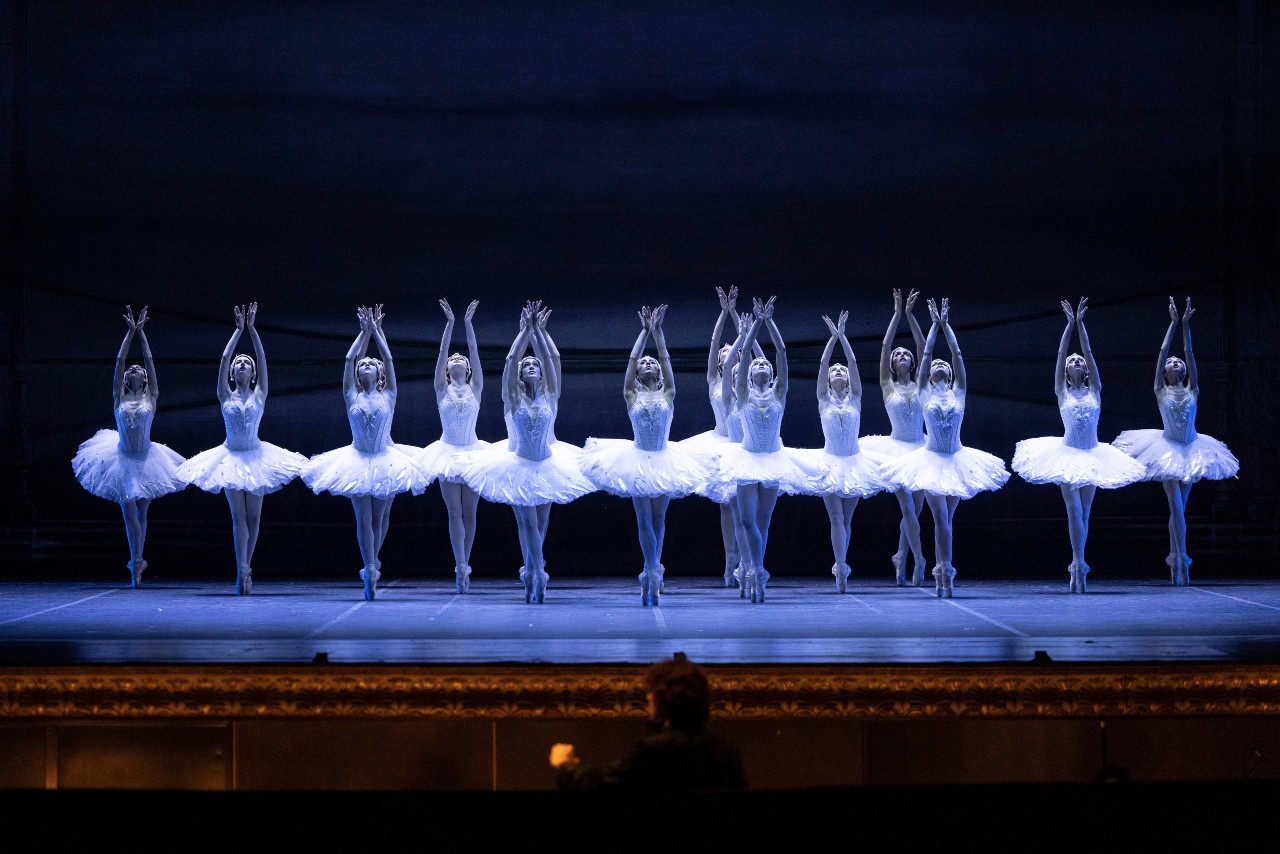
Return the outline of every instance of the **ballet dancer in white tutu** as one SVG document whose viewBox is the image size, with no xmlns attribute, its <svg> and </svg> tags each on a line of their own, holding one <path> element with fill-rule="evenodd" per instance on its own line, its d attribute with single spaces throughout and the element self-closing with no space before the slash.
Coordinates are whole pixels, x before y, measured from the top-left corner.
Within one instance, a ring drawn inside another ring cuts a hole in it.
<svg viewBox="0 0 1280 854">
<path fill-rule="evenodd" d="M 151 442 L 150 434 L 159 395 L 156 370 L 144 327 L 148 319 L 147 307 L 135 319 L 130 306 L 126 306 L 125 320 L 128 327 L 115 363 L 113 379 L 113 411 L 118 430 L 100 430 L 80 446 L 72 462 L 74 474 L 84 488 L 98 497 L 119 503 L 122 510 L 130 553 L 129 568 L 133 587 L 138 587 L 148 563 L 143 559 L 149 504 L 156 498 L 182 489 L 188 484 L 176 473 L 184 458 L 163 444 Z M 139 337 L 145 365 L 124 366 L 135 334 Z"/>
<path fill-rule="evenodd" d="M 779 494 L 813 494 L 818 491 L 821 472 L 794 450 L 783 447 L 779 436 L 788 387 L 786 348 L 773 318 L 775 297 L 765 303 L 755 300 L 752 323 L 734 347 L 738 352 L 749 350 L 756 341 L 761 325 L 767 325 L 776 350 L 777 372 L 765 357 L 757 357 L 735 375 L 735 395 L 743 436 L 741 444 L 730 445 L 721 453 L 715 480 L 724 487 L 736 490 L 745 538 L 744 570 L 740 595 L 745 598 L 749 589 L 752 602 L 764 602 L 769 575 L 763 564 L 771 516 Z M 735 361 L 738 353 L 731 353 L 727 362 Z"/>
<path fill-rule="evenodd" d="M 1191 561 L 1186 550 L 1185 507 L 1192 485 L 1202 479 L 1218 480 L 1236 476 L 1240 463 L 1221 441 L 1196 431 L 1195 422 L 1199 389 L 1196 365 L 1192 349 L 1189 322 L 1195 312 L 1188 297 L 1181 321 L 1185 360 L 1167 356 L 1179 321 L 1176 305 L 1170 296 L 1169 305 L 1170 323 L 1158 355 L 1154 390 L 1164 430 L 1148 429 L 1123 431 L 1112 444 L 1144 465 L 1146 480 L 1159 481 L 1164 488 L 1169 506 L 1170 553 L 1167 559 L 1173 585 L 1188 586 Z"/>
<path fill-rule="evenodd" d="M 1097 488 L 1118 488 L 1142 479 L 1145 469 L 1130 457 L 1108 444 L 1098 442 L 1097 435 L 1101 398 L 1101 381 L 1084 322 L 1088 298 L 1082 298 L 1076 311 L 1065 300 L 1061 302 L 1067 321 L 1057 354 L 1054 386 L 1064 430 L 1064 437 L 1039 437 L 1018 442 L 1012 464 L 1012 469 L 1031 484 L 1059 484 L 1065 502 L 1073 560 L 1068 569 L 1071 592 L 1084 593 L 1089 567 L 1085 561 L 1085 548 L 1091 507 Z M 1068 354 L 1073 330 L 1077 333 L 1083 354 Z"/>
<path fill-rule="evenodd" d="M 450 539 L 455 561 L 455 590 L 459 593 L 468 593 L 471 570 L 469 559 L 475 535 L 478 495 L 465 482 L 462 476 L 469 452 L 488 447 L 490 443 L 477 438 L 475 430 L 483 391 L 483 376 L 472 319 L 479 302 L 472 300 L 463 316 L 469 356 L 448 352 L 456 319 L 447 301 L 442 298 L 439 303 L 446 317 L 435 374 L 435 390 L 443 437 L 425 447 L 416 458 L 420 468 L 438 481 L 448 513 Z"/>
<path fill-rule="evenodd" d="M 717 469 L 719 452 L 729 443 L 740 443 L 741 438 L 732 401 L 732 378 L 725 375 L 732 372 L 733 365 L 726 365 L 726 360 L 733 348 L 732 342 L 721 346 L 722 337 L 727 321 L 731 321 L 731 328 L 741 335 L 746 333 L 736 308 L 737 288 L 732 286 L 728 292 L 716 287 L 721 309 L 715 325 L 708 354 L 706 379 L 709 399 L 715 421 L 714 429 L 681 440 L 679 444 L 696 455 L 710 473 Z M 714 482 L 709 480 L 697 492 L 719 504 L 722 539 L 725 552 L 724 583 L 727 588 L 737 584 L 741 573 L 742 528 L 736 500 L 736 488 L 713 496 Z M 758 342 L 753 349 L 757 356 L 764 356 Z"/>
<path fill-rule="evenodd" d="M 667 306 L 661 305 L 651 310 L 646 305 L 639 313 L 642 327 L 630 354 L 624 380 L 623 394 L 633 430 L 634 440 L 587 438 L 580 460 L 581 472 L 600 490 L 633 500 L 644 567 L 640 575 L 642 605 L 658 605 L 664 574 L 662 555 L 666 510 L 671 499 L 689 495 L 705 482 L 709 474 L 697 457 L 679 445 L 668 441 L 675 394 L 675 378 L 664 336 L 663 323 Z M 653 336 L 658 358 L 643 355 L 648 336 Z"/>
<path fill-rule="evenodd" d="M 860 439 L 861 450 L 895 458 L 925 446 L 922 400 L 916 379 L 925 338 L 911 311 L 919 294 L 912 289 L 904 302 L 900 289 L 893 289 L 894 312 L 883 341 L 880 356 L 879 377 L 883 400 L 891 425 L 890 436 L 870 435 Z M 892 558 L 897 586 L 904 586 L 907 582 L 907 555 L 909 549 L 913 559 L 911 585 L 918 587 L 923 584 L 925 562 L 921 545 L 919 516 L 926 502 L 923 491 L 909 491 L 898 487 L 894 493 L 900 506 L 901 518 L 897 551 Z M 903 314 L 908 320 L 916 350 L 892 346 Z"/>
<path fill-rule="evenodd" d="M 357 538 L 363 565 L 360 571 L 366 600 L 375 600 L 380 573 L 379 554 L 388 529 L 392 501 L 397 494 L 405 492 L 422 493 L 431 480 L 413 461 L 420 448 L 393 443 L 390 436 L 397 395 L 394 366 L 382 326 L 384 315 L 381 303 L 372 309 L 362 306 L 356 310 L 361 329 L 344 360 L 343 391 L 353 444 L 314 456 L 303 468 L 301 479 L 317 494 L 323 491 L 350 498 L 356 518 Z M 375 341 L 382 359 L 365 356 L 371 338 Z"/>
<path fill-rule="evenodd" d="M 522 578 L 526 602 L 543 603 L 547 581 L 543 551 L 551 503 L 567 503 L 596 489 L 581 472 L 577 461 L 582 449 L 552 438 L 561 386 L 558 361 L 549 351 L 544 328 L 550 311 L 542 311 L 540 302 L 530 302 L 522 310 L 519 333 L 505 361 L 503 376 L 504 403 L 511 432 L 511 446 L 494 445 L 470 453 L 463 474 L 466 483 L 485 500 L 513 506 L 524 564 Z M 531 344 L 535 355 L 521 358 Z"/>
<path fill-rule="evenodd" d="M 268 372 L 263 346 L 255 326 L 257 303 L 234 308 L 236 326 L 223 352 L 218 370 L 216 390 L 227 435 L 223 444 L 195 455 L 178 468 L 179 477 L 208 492 L 224 491 L 230 508 L 237 568 L 236 592 L 244 596 L 252 590 L 252 558 L 259 530 L 263 496 L 280 489 L 296 477 L 307 462 L 305 456 L 260 440 L 258 434 L 268 393 Z M 246 329 L 252 341 L 257 362 L 246 354 L 232 355 Z"/>
<path fill-rule="evenodd" d="M 965 410 L 967 379 L 963 359 L 949 320 L 949 301 L 943 298 L 940 311 L 932 299 L 927 302 L 933 323 L 926 340 L 917 380 L 927 435 L 925 445 L 900 457 L 890 458 L 884 468 L 885 479 L 893 486 L 910 492 L 924 491 L 934 520 L 936 564 L 932 572 L 935 579 L 937 596 L 950 598 L 956 571 L 952 563 L 953 521 L 959 502 L 983 491 L 1000 489 L 1010 476 L 1002 460 L 988 453 L 963 446 L 959 440 Z M 939 327 L 943 331 L 955 363 L 954 368 L 944 360 L 931 358 Z"/>
<path fill-rule="evenodd" d="M 831 543 L 835 562 L 832 571 L 838 592 L 845 593 L 850 569 L 847 558 L 850 541 L 852 515 L 859 500 L 884 491 L 887 487 L 879 472 L 886 457 L 860 448 L 859 436 L 862 386 L 852 349 L 845 332 L 849 312 L 841 312 L 837 322 L 823 315 L 831 335 L 820 359 L 816 391 L 824 441 L 823 449 L 796 451 L 810 458 L 813 467 L 823 473 L 818 493 L 822 496 L 829 519 Z M 837 338 L 842 346 L 847 364 L 830 364 Z"/>
</svg>

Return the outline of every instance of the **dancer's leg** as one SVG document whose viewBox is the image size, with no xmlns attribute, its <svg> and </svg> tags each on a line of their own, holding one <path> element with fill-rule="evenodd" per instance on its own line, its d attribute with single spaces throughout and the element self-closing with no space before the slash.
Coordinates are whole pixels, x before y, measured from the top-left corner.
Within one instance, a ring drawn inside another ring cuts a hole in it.
<svg viewBox="0 0 1280 854">
<path fill-rule="evenodd" d="M 950 496 L 926 493 L 926 500 L 933 516 L 934 522 L 935 552 L 935 564 L 933 572 L 936 582 L 936 592 L 939 597 L 949 597 L 951 593 L 951 579 L 955 572 L 951 565 L 952 547 L 952 517 L 954 510 Z"/>
<path fill-rule="evenodd" d="M 724 576 L 725 587 L 731 587 L 735 582 L 735 573 L 741 561 L 738 545 L 737 536 L 736 504 L 731 500 L 719 505 L 720 524 L 725 555 Z"/>
<path fill-rule="evenodd" d="M 441 480 L 439 483 L 443 499 L 446 506 L 450 541 L 456 569 L 466 565 L 466 542 L 467 534 L 464 516 L 462 490 L 466 488 L 463 483 L 448 482 Z"/>
<path fill-rule="evenodd" d="M 904 489 L 900 489 L 895 492 L 901 511 L 899 550 L 894 556 L 895 578 L 899 586 L 905 586 L 907 577 L 906 568 L 906 558 L 908 548 L 913 556 L 913 566 L 912 583 L 915 587 L 923 584 L 923 571 L 925 563 L 920 537 L 920 529 L 919 516 L 925 504 L 924 493 L 920 491 L 910 492 Z"/>
<path fill-rule="evenodd" d="M 259 532 L 262 513 L 263 496 L 251 493 L 245 493 L 245 505 L 246 521 L 248 537 L 246 549 L 246 565 L 251 567 Z"/>
<path fill-rule="evenodd" d="M 130 554 L 129 566 L 131 577 L 131 585 L 136 588 L 140 584 L 144 563 L 142 556 L 144 541 L 143 529 L 139 518 L 138 501 L 125 501 L 120 503 Z"/>
<path fill-rule="evenodd" d="M 822 495 L 829 522 L 829 536 L 834 560 L 832 571 L 838 592 L 845 593 L 849 569 L 846 562 L 848 540 L 848 533 L 846 527 L 846 516 L 842 497 L 835 494 Z"/>
<path fill-rule="evenodd" d="M 655 517 L 657 510 L 655 499 L 644 497 L 633 497 L 633 506 L 636 514 L 638 535 L 645 565 L 640 576 L 642 599 L 642 605 L 658 605 L 659 583 L 658 569 L 659 563 L 657 524 Z"/>
<path fill-rule="evenodd" d="M 1072 552 L 1072 561 L 1069 567 L 1070 585 L 1071 592 L 1085 593 L 1085 575 L 1088 571 L 1084 558 L 1084 544 L 1087 534 L 1082 506 L 1082 496 L 1080 489 L 1063 482 L 1060 486 L 1066 510 L 1069 536 Z"/>
<path fill-rule="evenodd" d="M 233 543 L 236 561 L 236 594 L 246 594 L 244 580 L 249 562 L 248 554 L 249 538 L 248 513 L 246 507 L 246 499 L 247 493 L 241 490 L 228 488 L 223 490 L 229 505 L 232 523 Z"/>
<path fill-rule="evenodd" d="M 357 539 L 363 564 L 362 575 L 364 583 L 364 596 L 367 601 L 376 598 L 378 530 L 375 526 L 373 503 L 375 499 L 368 495 L 357 495 L 351 497 L 352 504 L 356 519 Z"/>
<path fill-rule="evenodd" d="M 512 505 L 516 516 L 521 547 L 526 569 L 524 583 L 526 602 L 542 603 L 545 589 L 545 577 L 543 573 L 542 545 L 545 528 L 540 525 L 542 517 L 540 510 L 548 505 L 528 506 Z"/>
</svg>

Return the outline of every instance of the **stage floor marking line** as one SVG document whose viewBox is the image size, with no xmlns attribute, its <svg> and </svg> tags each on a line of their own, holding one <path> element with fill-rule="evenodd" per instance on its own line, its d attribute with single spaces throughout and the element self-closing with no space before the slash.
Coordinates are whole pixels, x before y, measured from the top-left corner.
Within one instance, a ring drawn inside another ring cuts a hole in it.
<svg viewBox="0 0 1280 854">
<path fill-rule="evenodd" d="M 670 634 L 664 617 L 660 610 L 660 606 L 653 606 L 652 611 L 661 639 L 670 639 Z"/>
<path fill-rule="evenodd" d="M 427 618 L 430 621 L 441 615 L 454 604 L 460 600 L 464 594 L 460 594 L 456 593 L 442 606 L 437 609 L 431 616 Z"/>
<path fill-rule="evenodd" d="M 969 607 L 954 601 L 953 599 L 945 598 L 940 601 L 959 609 L 1022 638 L 1030 638 L 1031 636 L 1015 628 L 983 614 Z M 936 591 L 931 591 L 922 587 L 917 589 L 922 593 L 936 598 Z"/>
<path fill-rule="evenodd" d="M 855 595 L 850 595 L 850 598 L 854 601 L 862 605 L 877 615 L 881 615 L 882 612 L 865 601 L 861 598 Z"/>
<path fill-rule="evenodd" d="M 28 614 L 0 621 L 0 625 L 6 625 L 35 617 L 105 596 L 119 591 L 115 589 L 111 589 L 64 604 L 47 608 Z"/>
<path fill-rule="evenodd" d="M 347 609 L 347 610 L 307 635 L 307 639 L 313 639 L 319 636 L 323 632 L 352 614 L 368 603 L 368 600 L 364 600 Z M 399 579 L 397 579 L 380 586 L 378 590 L 385 590 L 394 586 L 398 583 Z"/>
<path fill-rule="evenodd" d="M 1189 589 L 1239 602 L 1277 611 L 1280 611 L 1280 607 L 1275 606 L 1217 592 L 1200 587 L 1193 586 Z"/>
</svg>

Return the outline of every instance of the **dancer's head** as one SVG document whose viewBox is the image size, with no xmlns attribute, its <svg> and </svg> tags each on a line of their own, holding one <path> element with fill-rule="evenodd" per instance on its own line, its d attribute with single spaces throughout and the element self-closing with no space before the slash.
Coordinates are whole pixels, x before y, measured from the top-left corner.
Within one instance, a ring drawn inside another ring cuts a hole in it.
<svg viewBox="0 0 1280 854">
<path fill-rule="evenodd" d="M 643 675 L 651 722 L 655 727 L 687 732 L 696 732 L 703 729 L 709 714 L 710 702 L 710 687 L 702 668 L 688 660 L 684 653 L 678 652 L 671 659 L 658 662 L 648 667 Z"/>
<path fill-rule="evenodd" d="M 370 357 L 366 357 L 359 360 L 356 367 L 356 373 L 357 383 L 363 391 L 368 392 L 375 390 L 380 391 L 384 390 L 386 382 L 385 367 L 381 359 Z"/>
<path fill-rule="evenodd" d="M 470 362 L 466 356 L 455 352 L 448 357 L 446 365 L 446 372 L 449 380 L 458 383 L 469 383 L 472 377 L 472 370 Z"/>
<path fill-rule="evenodd" d="M 256 366 L 253 359 L 246 354 L 238 354 L 232 361 L 229 368 L 228 381 L 231 386 L 242 390 L 249 388 L 252 383 L 256 381 Z"/>
<path fill-rule="evenodd" d="M 537 387 L 542 381 L 542 363 L 536 356 L 525 356 L 519 364 L 519 376 L 520 380 Z"/>
<path fill-rule="evenodd" d="M 658 360 L 650 356 L 641 356 L 636 361 L 636 383 L 651 390 L 661 388 L 663 384 L 662 374 Z"/>
<path fill-rule="evenodd" d="M 1166 359 L 1164 370 L 1164 381 L 1166 386 L 1175 385 L 1181 385 L 1185 383 L 1187 372 L 1186 363 L 1180 358 L 1172 356 Z"/>
<path fill-rule="evenodd" d="M 719 350 L 717 356 L 717 367 L 719 371 L 722 371 L 724 364 L 732 350 L 732 344 L 725 344 Z"/>
<path fill-rule="evenodd" d="M 126 368 L 122 380 L 122 390 L 126 395 L 143 393 L 147 390 L 149 383 L 148 374 L 144 367 L 138 364 L 134 364 Z"/>
<path fill-rule="evenodd" d="M 1064 368 L 1066 382 L 1074 388 L 1089 384 L 1089 374 L 1086 361 L 1080 354 L 1073 353 L 1066 358 Z"/>
<path fill-rule="evenodd" d="M 953 373 L 951 365 L 947 361 L 940 359 L 934 359 L 930 364 L 929 380 L 932 385 L 945 385 L 951 387 L 953 380 Z"/>
<path fill-rule="evenodd" d="M 767 358 L 761 356 L 752 360 L 749 367 L 748 380 L 758 386 L 763 386 L 772 381 L 774 374 L 774 370 L 772 365 Z"/>
<path fill-rule="evenodd" d="M 831 390 L 838 394 L 842 394 L 849 389 L 849 372 L 847 367 L 840 363 L 833 363 L 828 369 L 828 384 Z"/>
<path fill-rule="evenodd" d="M 897 347 L 892 352 L 890 358 L 890 369 L 892 379 L 896 382 L 907 382 L 912 380 L 916 366 L 915 357 L 910 349 L 903 347 Z"/>
</svg>

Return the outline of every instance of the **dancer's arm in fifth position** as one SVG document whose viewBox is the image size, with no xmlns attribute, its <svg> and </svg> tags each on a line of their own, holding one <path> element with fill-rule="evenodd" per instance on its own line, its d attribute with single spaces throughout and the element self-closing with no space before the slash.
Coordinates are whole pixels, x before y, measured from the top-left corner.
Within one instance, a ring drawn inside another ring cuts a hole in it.
<svg viewBox="0 0 1280 854">
<path fill-rule="evenodd" d="M 1165 387 L 1165 365 L 1179 319 L 1176 305 L 1171 295 L 1168 308 L 1171 320 L 1165 335 L 1158 355 L 1154 383 L 1154 392 L 1157 398 L 1160 398 Z"/>
<path fill-rule="evenodd" d="M 357 392 L 356 379 L 356 366 L 363 353 L 367 351 L 368 341 L 371 334 L 372 320 L 370 310 L 363 306 L 357 308 L 357 317 L 360 324 L 360 331 L 350 348 L 344 360 L 343 387 L 344 398 L 349 407 L 354 400 Z"/>
<path fill-rule="evenodd" d="M 434 376 L 434 389 L 438 400 L 445 394 L 449 383 L 448 374 L 448 366 L 449 352 L 455 321 L 454 314 L 446 299 L 441 298 L 438 302 L 446 317 L 446 323 L 440 339 L 439 350 Z"/>
<path fill-rule="evenodd" d="M 763 306 L 759 300 L 755 300 L 756 310 L 752 315 L 750 324 L 741 339 L 740 352 L 750 349 L 757 340 L 760 328 L 764 321 Z M 748 390 L 750 367 L 746 369 L 739 369 L 734 384 L 734 393 L 738 407 L 743 407 L 750 401 Z"/>
<path fill-rule="evenodd" d="M 1060 304 L 1067 318 L 1066 325 L 1061 337 L 1055 365 L 1054 386 L 1055 395 L 1061 400 L 1066 388 L 1066 361 L 1070 347 L 1072 332 L 1076 324 L 1076 318 L 1070 303 L 1061 299 Z"/>
<path fill-rule="evenodd" d="M 917 384 L 921 394 L 923 395 L 928 393 L 932 359 L 938 331 L 940 324 L 940 316 L 934 300 L 930 298 L 927 303 L 932 322 L 922 351 L 917 373 Z"/>
<path fill-rule="evenodd" d="M 264 349 L 260 338 L 256 330 L 256 322 L 257 302 L 252 302 L 248 307 L 245 313 L 245 324 L 254 346 L 257 376 L 255 390 L 255 395 L 260 405 L 265 405 L 268 392 L 268 372 Z"/>
<path fill-rule="evenodd" d="M 230 394 L 232 389 L 232 381 L 230 377 L 230 366 L 239 340 L 245 329 L 246 319 L 243 308 L 238 305 L 233 308 L 236 325 L 222 354 L 219 367 L 217 387 L 217 398 L 220 403 L 224 402 Z"/>
<path fill-rule="evenodd" d="M 739 364 L 742 351 L 748 335 L 754 323 L 754 315 L 747 315 L 739 318 L 738 333 L 723 364 L 721 378 L 722 399 L 724 403 L 726 416 L 732 413 L 737 401 L 737 387 L 734 375 L 734 366 Z M 745 371 L 739 370 L 738 374 L 745 374 Z"/>
<path fill-rule="evenodd" d="M 1084 322 L 1084 318 L 1087 311 L 1087 297 L 1082 297 L 1078 305 L 1075 315 L 1076 328 L 1079 341 L 1088 374 L 1090 390 L 1100 403 L 1101 397 L 1101 382 L 1097 364 L 1090 343 Z"/>
<path fill-rule="evenodd" d="M 663 381 L 664 398 L 669 405 L 673 404 L 676 391 L 675 377 L 670 358 L 663 326 L 667 305 L 663 304 L 653 309 L 650 315 L 650 329 L 658 354 L 658 359 Z"/>
<path fill-rule="evenodd" d="M 113 409 L 118 409 L 121 404 L 123 393 L 123 384 L 127 360 L 132 341 L 140 325 L 147 320 L 147 308 L 143 307 L 136 322 L 130 306 L 126 306 L 126 312 L 123 316 L 128 326 L 116 359 L 113 378 Z"/>
<path fill-rule="evenodd" d="M 471 385 L 474 396 L 479 400 L 483 390 L 483 374 L 477 341 L 473 325 L 473 317 L 478 305 L 478 300 L 474 300 L 469 303 L 464 315 L 464 328 L 468 345 L 469 359 L 471 371 Z"/>
<path fill-rule="evenodd" d="M 643 353 L 646 341 L 650 331 L 650 323 L 649 310 L 647 306 L 637 312 L 641 323 L 641 329 L 628 357 L 627 367 L 624 376 L 624 397 L 628 410 L 635 404 L 636 392 L 637 362 Z"/>
<path fill-rule="evenodd" d="M 544 327 L 551 313 L 550 309 L 541 310 L 535 305 L 532 316 L 532 330 L 531 341 L 534 352 L 543 365 L 543 379 L 545 391 L 553 406 L 557 403 L 560 391 L 560 375 L 558 354 L 553 356 L 550 343 Z"/>
<path fill-rule="evenodd" d="M 776 350 L 775 359 L 775 374 L 774 389 L 775 395 L 780 402 L 784 403 L 789 386 L 789 375 L 785 344 L 778 328 L 773 318 L 776 297 L 772 296 L 760 307 L 764 314 L 764 320 Z"/>
<path fill-rule="evenodd" d="M 1184 312 L 1182 318 L 1182 326 L 1184 353 L 1187 369 L 1187 378 L 1186 382 L 1193 395 L 1198 396 L 1198 373 L 1192 349 L 1189 322 L 1195 311 L 1190 304 L 1190 297 L 1187 297 Z"/>
<path fill-rule="evenodd" d="M 509 414 L 519 408 L 521 397 L 521 382 L 519 374 L 519 363 L 529 342 L 533 319 L 529 303 L 521 310 L 519 331 L 505 359 L 502 380 L 504 407 Z"/>
<path fill-rule="evenodd" d="M 384 318 L 383 305 L 378 303 L 374 308 L 371 317 L 372 334 L 384 363 L 385 379 L 384 391 L 393 404 L 397 395 L 397 386 L 392 357 L 389 348 L 382 326 Z"/>
<path fill-rule="evenodd" d="M 940 316 L 942 328 L 952 355 L 953 387 L 958 397 L 964 398 L 967 388 L 967 377 L 961 352 L 956 337 L 949 321 L 949 298 L 944 297 L 941 303 Z"/>
</svg>

